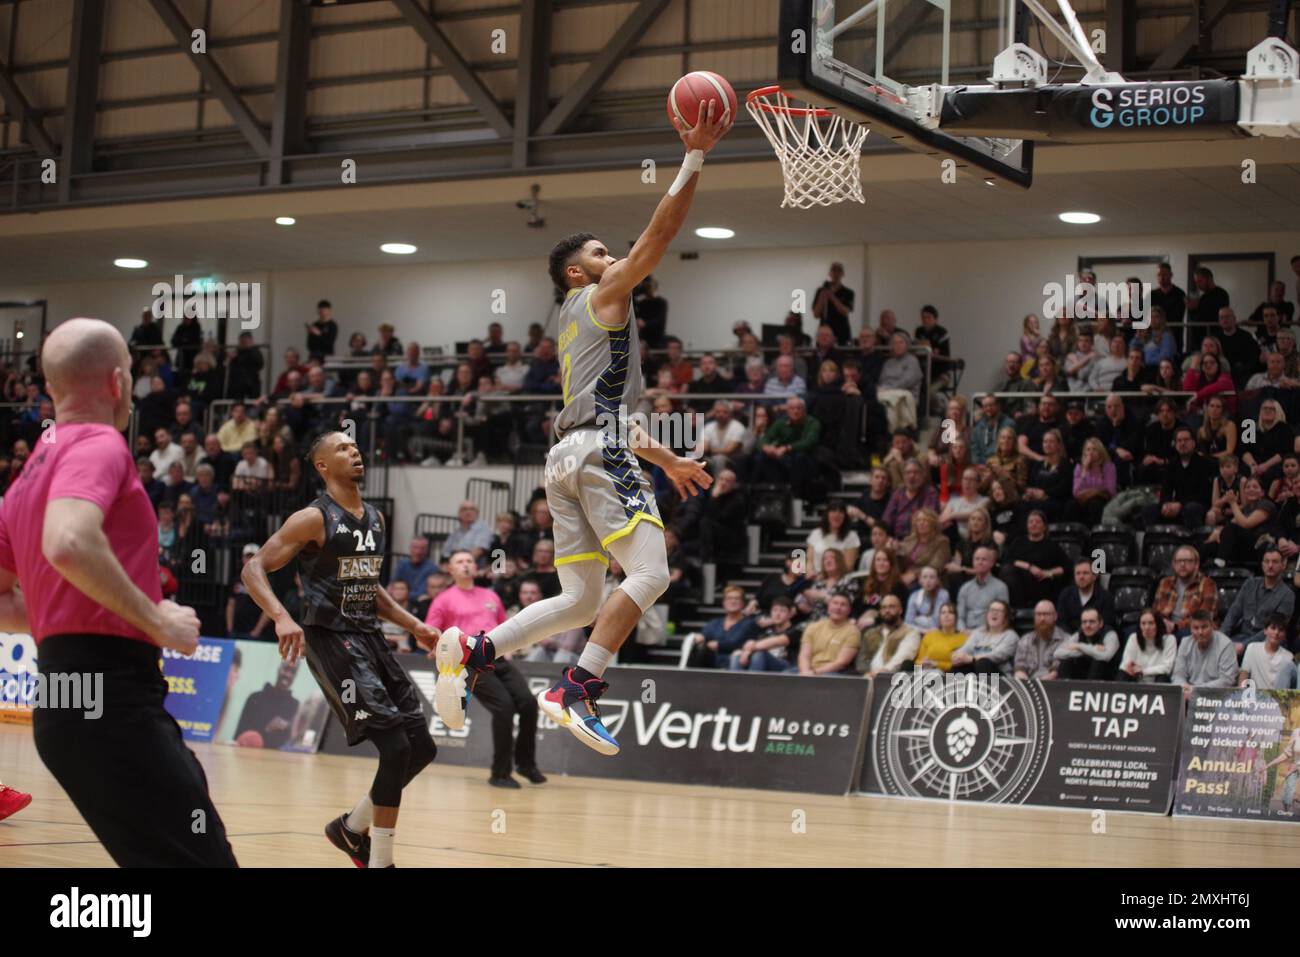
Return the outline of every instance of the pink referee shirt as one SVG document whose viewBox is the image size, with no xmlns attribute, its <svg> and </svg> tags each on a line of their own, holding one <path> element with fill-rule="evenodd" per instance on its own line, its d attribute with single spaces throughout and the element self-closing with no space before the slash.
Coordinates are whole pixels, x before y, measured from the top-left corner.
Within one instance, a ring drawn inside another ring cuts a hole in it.
<svg viewBox="0 0 1300 957">
<path fill-rule="evenodd" d="M 92 601 L 63 578 L 44 558 L 41 547 L 47 502 L 62 498 L 75 498 L 95 503 L 105 515 L 103 530 L 116 557 L 132 581 L 155 602 L 161 601 L 157 520 L 125 441 L 109 424 L 57 424 L 54 442 L 37 442 L 17 481 L 8 490 L 0 507 L 0 566 L 17 573 L 23 591 L 32 635 L 38 643 L 48 635 L 76 633 L 108 634 L 154 643 L 146 634 Z"/>
<path fill-rule="evenodd" d="M 441 592 L 430 605 L 425 623 L 441 631 L 454 625 L 467 635 L 490 630 L 504 621 L 506 617 L 504 606 L 498 595 L 492 590 L 477 586 L 467 589 L 452 586 Z"/>
</svg>

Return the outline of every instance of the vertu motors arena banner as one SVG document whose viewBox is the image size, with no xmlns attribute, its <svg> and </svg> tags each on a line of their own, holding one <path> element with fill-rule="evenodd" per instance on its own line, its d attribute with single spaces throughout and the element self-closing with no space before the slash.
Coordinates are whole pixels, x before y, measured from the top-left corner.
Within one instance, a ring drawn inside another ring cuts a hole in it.
<svg viewBox="0 0 1300 957">
<path fill-rule="evenodd" d="M 787 676 L 615 666 L 605 673 L 611 687 L 600 703 L 603 720 L 623 748 L 617 757 L 602 756 L 575 739 L 570 731 L 539 715 L 537 761 L 544 772 L 686 784 L 774 789 L 845 795 L 852 787 L 863 737 L 869 681 L 839 678 L 797 680 Z M 436 675 L 433 662 L 420 655 L 397 656 L 420 692 L 442 763 L 488 768 L 492 760 L 491 715 L 472 697 L 465 729 L 450 732 L 430 707 Z M 375 756 L 368 742 L 351 749 L 333 715 L 322 748 L 325 753 Z M 555 680 L 557 665 L 514 662 L 535 695 Z"/>
<path fill-rule="evenodd" d="M 872 698 L 870 733 L 861 779 L 862 791 L 893 796 L 1059 807 L 1087 807 L 1166 814 L 1170 804 L 1182 709 L 1181 688 L 1157 684 L 1123 684 L 1112 682 L 1019 681 L 1000 675 L 949 675 L 927 672 L 877 677 Z"/>
<path fill-rule="evenodd" d="M 1174 815 L 1259 820 L 1298 821 L 1300 813 L 1300 692 L 1245 688 L 1225 689 L 1197 688 L 1192 695 L 1179 759 L 1180 770 L 1174 806 Z"/>
</svg>

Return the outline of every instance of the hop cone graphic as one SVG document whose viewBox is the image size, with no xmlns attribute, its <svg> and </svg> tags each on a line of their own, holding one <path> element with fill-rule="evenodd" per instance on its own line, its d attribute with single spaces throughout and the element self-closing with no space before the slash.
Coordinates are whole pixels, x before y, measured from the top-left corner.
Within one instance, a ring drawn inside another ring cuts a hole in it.
<svg viewBox="0 0 1300 957">
<path fill-rule="evenodd" d="M 978 734 L 978 727 L 969 716 L 963 715 L 950 725 L 947 734 L 947 744 L 953 758 L 960 761 L 970 754 Z"/>
</svg>

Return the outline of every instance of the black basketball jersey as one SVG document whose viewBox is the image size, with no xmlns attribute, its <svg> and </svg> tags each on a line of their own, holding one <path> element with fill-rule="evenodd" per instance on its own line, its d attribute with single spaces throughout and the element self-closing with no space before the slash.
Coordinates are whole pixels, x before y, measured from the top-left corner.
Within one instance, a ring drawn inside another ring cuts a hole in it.
<svg viewBox="0 0 1300 957">
<path fill-rule="evenodd" d="M 311 504 L 322 512 L 325 529 L 325 541 L 323 547 L 310 542 L 299 554 L 299 571 L 306 597 L 306 609 L 301 624 L 339 631 L 376 631 L 381 628 L 377 612 L 377 597 L 385 547 L 384 523 L 381 514 L 372 504 L 364 503 L 364 515 L 360 520 L 336 502 L 325 492 Z"/>
</svg>

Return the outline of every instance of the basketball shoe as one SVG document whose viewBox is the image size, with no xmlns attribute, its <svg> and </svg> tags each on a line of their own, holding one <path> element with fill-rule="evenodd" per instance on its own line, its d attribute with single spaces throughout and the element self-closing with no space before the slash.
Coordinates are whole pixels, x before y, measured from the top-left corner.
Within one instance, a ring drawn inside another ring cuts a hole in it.
<svg viewBox="0 0 1300 957">
<path fill-rule="evenodd" d="M 32 801 L 31 795 L 4 785 L 0 785 L 0 822 L 27 807 Z"/>
<path fill-rule="evenodd" d="M 368 834 L 359 834 L 349 829 L 346 824 L 347 812 L 328 823 L 325 828 L 325 834 L 330 843 L 347 854 L 357 868 L 367 868 L 370 855 L 370 839 Z"/>
<path fill-rule="evenodd" d="M 595 677 L 581 683 L 573 677 L 573 668 L 567 668 L 549 690 L 539 693 L 537 700 L 541 711 L 561 726 L 567 727 L 582 742 L 602 754 L 615 756 L 620 750 L 619 744 L 602 723 L 596 700 L 609 688 L 607 683 Z"/>
<path fill-rule="evenodd" d="M 457 627 L 451 627 L 442 632 L 436 644 L 434 653 L 437 676 L 433 703 L 438 716 L 449 729 L 458 730 L 464 727 L 466 710 L 478 673 L 493 670 L 496 655 L 491 640 L 482 632 L 474 636 L 465 636 Z"/>
</svg>

